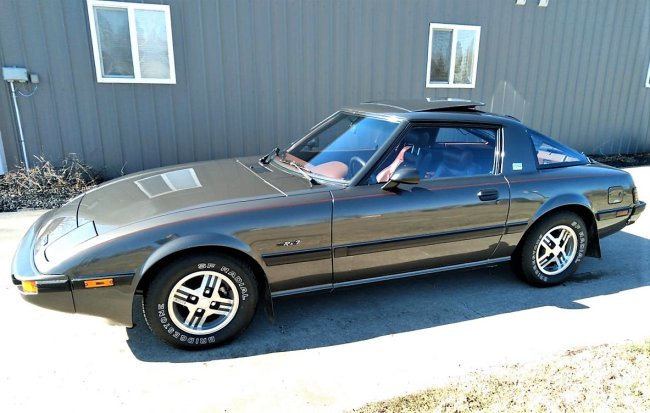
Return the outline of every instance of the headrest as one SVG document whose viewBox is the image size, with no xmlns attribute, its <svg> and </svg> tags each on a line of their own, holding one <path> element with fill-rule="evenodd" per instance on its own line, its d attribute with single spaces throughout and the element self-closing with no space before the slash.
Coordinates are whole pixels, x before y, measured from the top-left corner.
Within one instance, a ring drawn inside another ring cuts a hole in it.
<svg viewBox="0 0 650 413">
<path fill-rule="evenodd" d="M 445 163 L 455 165 L 470 165 L 473 161 L 473 155 L 471 151 L 458 148 L 454 147 L 445 147 L 443 151 L 443 159 Z"/>
<path fill-rule="evenodd" d="M 405 144 L 420 147 L 428 144 L 430 137 L 428 130 L 424 128 L 416 128 L 411 130 L 410 130 L 405 138 Z"/>
<path fill-rule="evenodd" d="M 413 146 L 410 150 L 404 153 L 404 161 L 409 164 L 413 164 L 417 163 L 420 154 L 419 153 L 421 149 L 419 147 Z"/>
<path fill-rule="evenodd" d="M 474 162 L 474 159 L 473 152 L 469 150 L 464 150 L 461 157 L 461 162 L 466 165 L 469 165 Z"/>
</svg>

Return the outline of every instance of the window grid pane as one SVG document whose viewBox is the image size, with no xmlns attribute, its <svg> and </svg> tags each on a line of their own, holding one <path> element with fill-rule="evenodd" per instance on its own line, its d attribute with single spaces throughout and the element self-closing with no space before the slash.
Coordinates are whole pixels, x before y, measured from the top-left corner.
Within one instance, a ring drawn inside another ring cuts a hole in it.
<svg viewBox="0 0 650 413">
<path fill-rule="evenodd" d="M 170 74 L 165 14 L 163 11 L 151 10 L 135 10 L 135 16 L 141 76 L 144 78 L 165 79 L 170 79 Z"/>
<path fill-rule="evenodd" d="M 449 80 L 449 74 L 451 62 L 452 36 L 452 30 L 444 30 L 434 29 L 432 35 L 432 44 L 430 69 L 430 82 L 442 82 L 447 83 Z"/>
<path fill-rule="evenodd" d="M 103 77 L 130 78 L 134 78 L 134 71 L 132 57 L 132 52 L 129 33 L 128 13 L 126 9 L 106 8 L 95 8 L 96 27 L 100 52 L 101 66 Z"/>
<path fill-rule="evenodd" d="M 472 30 L 458 30 L 457 35 L 456 50 L 455 63 L 454 78 L 453 82 L 456 84 L 471 84 L 473 78 L 474 56 L 474 51 L 476 36 L 476 32 Z"/>
</svg>

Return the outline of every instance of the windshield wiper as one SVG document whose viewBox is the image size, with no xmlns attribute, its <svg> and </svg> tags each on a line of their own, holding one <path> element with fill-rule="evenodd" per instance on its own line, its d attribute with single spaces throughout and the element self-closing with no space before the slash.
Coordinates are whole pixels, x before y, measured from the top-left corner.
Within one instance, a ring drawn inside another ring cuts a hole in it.
<svg viewBox="0 0 650 413">
<path fill-rule="evenodd" d="M 303 166 L 299 165 L 299 164 L 292 160 L 280 159 L 281 162 L 289 165 L 292 166 L 306 178 L 309 182 L 311 187 L 316 184 L 317 185 L 320 183 L 317 181 L 311 176 L 307 173 L 311 173 L 311 171 L 307 168 Z"/>
<path fill-rule="evenodd" d="M 312 172 L 307 168 L 298 164 L 294 161 L 289 161 L 290 165 L 295 167 L 309 182 L 310 183 L 310 187 L 313 187 L 314 184 L 319 184 L 313 177 L 308 174 Z"/>
<path fill-rule="evenodd" d="M 281 150 L 277 147 L 270 152 L 259 159 L 259 163 L 263 165 L 270 163 L 273 157 L 277 156 Z"/>
</svg>

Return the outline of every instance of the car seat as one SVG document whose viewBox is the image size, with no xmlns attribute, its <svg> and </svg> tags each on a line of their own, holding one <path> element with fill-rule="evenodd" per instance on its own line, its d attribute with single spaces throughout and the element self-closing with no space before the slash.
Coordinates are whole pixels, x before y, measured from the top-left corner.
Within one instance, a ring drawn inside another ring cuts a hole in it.
<svg viewBox="0 0 650 413">
<path fill-rule="evenodd" d="M 447 146 L 443 151 L 442 156 L 442 160 L 435 172 L 435 177 L 446 177 L 469 176 L 476 174 L 478 169 L 475 163 L 472 151 L 451 146 Z"/>
<path fill-rule="evenodd" d="M 416 128 L 408 132 L 403 142 L 403 146 L 394 160 L 386 167 L 377 174 L 376 179 L 377 182 L 387 182 L 396 169 L 403 165 L 417 169 L 420 173 L 420 168 L 424 163 L 424 152 L 423 147 L 429 143 L 430 137 L 429 132 L 423 128 Z"/>
</svg>

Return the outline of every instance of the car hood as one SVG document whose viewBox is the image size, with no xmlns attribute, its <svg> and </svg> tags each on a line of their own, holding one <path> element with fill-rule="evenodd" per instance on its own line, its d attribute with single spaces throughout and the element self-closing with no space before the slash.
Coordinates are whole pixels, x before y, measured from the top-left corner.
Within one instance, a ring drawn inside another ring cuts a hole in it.
<svg viewBox="0 0 650 413">
<path fill-rule="evenodd" d="M 180 211 L 214 205 L 265 198 L 286 196 L 291 192 L 310 190 L 310 183 L 302 177 L 273 168 L 260 165 L 255 157 L 235 159 L 227 159 L 178 165 L 150 170 L 113 179 L 86 193 L 81 200 L 78 210 L 78 224 L 93 220 L 99 234 L 114 228 L 150 218 Z"/>
</svg>

